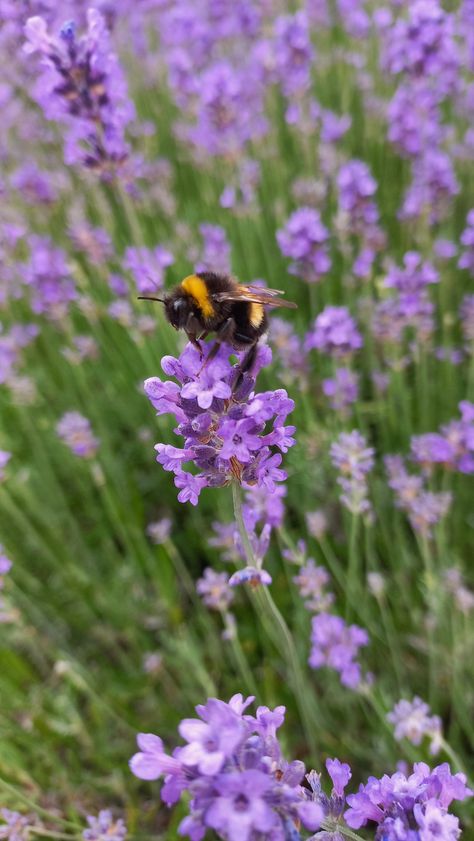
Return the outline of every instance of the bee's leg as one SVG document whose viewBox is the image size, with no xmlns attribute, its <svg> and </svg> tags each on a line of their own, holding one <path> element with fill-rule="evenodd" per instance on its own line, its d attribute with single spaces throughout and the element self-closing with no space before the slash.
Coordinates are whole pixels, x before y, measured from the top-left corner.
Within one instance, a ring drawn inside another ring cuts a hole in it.
<svg viewBox="0 0 474 841">
<path fill-rule="evenodd" d="M 205 359 L 203 365 L 198 373 L 198 377 L 207 365 L 215 358 L 220 349 L 222 343 L 228 342 L 231 343 L 235 332 L 235 322 L 233 318 L 229 317 L 216 332 L 216 338 L 213 346 Z"/>
<path fill-rule="evenodd" d="M 192 333 L 187 330 L 185 330 L 188 339 L 193 346 L 199 351 L 200 357 L 202 360 L 203 356 L 203 352 L 202 347 L 198 340 L 197 339 L 196 334 Z"/>
<path fill-rule="evenodd" d="M 249 348 L 249 349 L 243 358 L 237 369 L 237 374 L 232 387 L 233 394 L 238 389 L 242 382 L 244 374 L 251 371 L 255 361 L 257 353 L 257 340 Z M 238 334 L 234 337 L 238 340 Z"/>
</svg>

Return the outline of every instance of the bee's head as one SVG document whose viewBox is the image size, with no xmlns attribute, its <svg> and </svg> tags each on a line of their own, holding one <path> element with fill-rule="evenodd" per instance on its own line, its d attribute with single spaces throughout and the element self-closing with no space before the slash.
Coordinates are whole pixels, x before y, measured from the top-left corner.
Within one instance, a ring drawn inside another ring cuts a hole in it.
<svg viewBox="0 0 474 841">
<path fill-rule="evenodd" d="M 191 302 L 188 297 L 177 290 L 176 294 L 172 294 L 166 299 L 164 303 L 166 315 L 172 326 L 177 330 L 185 328 L 192 306 Z"/>
</svg>

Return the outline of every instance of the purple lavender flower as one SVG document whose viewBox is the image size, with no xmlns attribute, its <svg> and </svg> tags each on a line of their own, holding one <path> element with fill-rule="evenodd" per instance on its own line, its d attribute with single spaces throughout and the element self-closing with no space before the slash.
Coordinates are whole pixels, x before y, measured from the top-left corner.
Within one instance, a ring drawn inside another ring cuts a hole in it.
<svg viewBox="0 0 474 841">
<path fill-rule="evenodd" d="M 221 272 L 225 274 L 230 273 L 230 246 L 224 228 L 206 223 L 199 226 L 199 230 L 202 238 L 203 243 L 201 252 L 195 266 L 195 271 L 199 273 L 207 271 Z"/>
<path fill-rule="evenodd" d="M 272 583 L 272 578 L 267 571 L 252 566 L 248 566 L 234 573 L 230 578 L 228 583 L 231 588 L 243 584 L 248 584 L 253 588 L 263 585 L 267 586 Z"/>
<path fill-rule="evenodd" d="M 463 613 L 467 615 L 474 609 L 474 592 L 465 585 L 464 577 L 458 568 L 453 567 L 445 570 L 443 574 L 443 582 L 448 592 L 452 595 L 457 608 Z"/>
<path fill-rule="evenodd" d="M 291 436 L 295 429 L 284 425 L 287 416 L 294 406 L 283 389 L 272 392 L 256 393 L 252 392 L 257 371 L 270 360 L 270 350 L 264 346 L 260 347 L 253 373 L 245 375 L 241 385 L 233 395 L 231 387 L 236 372 L 228 360 L 232 349 L 222 346 L 212 362 L 201 371 L 203 364 L 198 351 L 190 343 L 178 359 L 165 357 L 162 363 L 163 370 L 179 379 L 180 386 L 171 381 L 163 382 L 157 378 L 150 378 L 145 383 L 145 392 L 160 415 L 173 413 L 178 423 L 177 431 L 184 439 L 184 448 L 180 449 L 169 445 L 156 444 L 157 461 L 175 474 L 175 484 L 180 490 L 178 501 L 189 501 L 196 506 L 201 488 L 223 486 L 234 480 L 248 486 L 266 487 L 271 493 L 287 475 L 280 469 L 281 455 L 272 448 L 285 452 L 294 442 Z M 185 471 L 183 465 L 192 461 L 201 471 L 197 476 Z"/>
<path fill-rule="evenodd" d="M 328 231 L 322 222 L 318 211 L 309 207 L 302 207 L 294 212 L 289 218 L 284 228 L 277 232 L 277 241 L 283 255 L 292 259 L 289 270 L 291 274 L 298 275 L 308 282 L 313 283 L 319 281 L 323 275 L 329 271 L 331 264 L 327 244 L 329 237 Z"/>
<path fill-rule="evenodd" d="M 345 413 L 348 408 L 357 401 L 359 392 L 359 379 L 356 373 L 347 368 L 337 368 L 332 378 L 324 379 L 322 383 L 322 389 L 325 396 L 329 398 L 329 403 L 332 409 L 340 412 Z"/>
<path fill-rule="evenodd" d="M 441 221 L 450 210 L 453 198 L 459 191 L 459 186 L 450 157 L 443 151 L 436 149 L 427 149 L 420 158 L 414 162 L 412 170 L 413 176 L 412 181 L 405 194 L 402 206 L 399 212 L 399 218 L 406 220 L 427 217 L 431 224 L 435 224 Z"/>
<path fill-rule="evenodd" d="M 309 88 L 311 66 L 314 59 L 314 52 L 311 42 L 306 12 L 302 10 L 293 15 L 286 15 L 278 17 L 275 22 L 275 41 L 274 46 L 276 61 L 276 74 L 285 95 L 290 97 L 303 92 Z"/>
<path fill-rule="evenodd" d="M 387 716 L 387 720 L 394 725 L 394 735 L 398 742 L 405 738 L 418 747 L 421 743 L 423 736 L 427 735 L 430 739 L 430 753 L 434 755 L 439 751 L 442 736 L 441 725 L 441 719 L 437 716 L 430 715 L 430 709 L 428 705 L 415 695 L 412 702 L 401 699 Z"/>
<path fill-rule="evenodd" d="M 334 600 L 334 595 L 325 589 L 330 580 L 330 576 L 324 567 L 316 566 L 314 559 L 309 558 L 306 562 L 300 569 L 297 576 L 292 579 L 297 586 L 301 596 L 305 599 L 305 607 L 312 612 L 318 613 L 322 612 L 326 612 Z"/>
<path fill-rule="evenodd" d="M 309 661 L 310 666 L 315 669 L 326 666 L 335 670 L 340 674 L 341 684 L 355 690 L 362 683 L 362 676 L 360 664 L 356 660 L 360 647 L 368 645 L 369 640 L 367 632 L 362 628 L 356 625 L 347 625 L 341 617 L 325 613 L 313 617 L 311 638 L 312 646 Z"/>
<path fill-rule="evenodd" d="M 333 464 L 342 475 L 337 480 L 342 489 L 341 502 L 354 514 L 369 514 L 371 510 L 371 505 L 367 495 L 368 491 L 366 476 L 372 470 L 374 463 L 374 449 L 367 446 L 366 440 L 356 429 L 349 433 L 341 433 L 337 440 L 331 445 L 330 456 Z"/>
<path fill-rule="evenodd" d="M 23 269 L 24 282 L 30 287 L 32 298 L 32 308 L 34 312 L 44 314 L 49 318 L 58 320 L 64 318 L 72 301 L 76 300 L 77 296 L 75 285 L 67 265 L 65 253 L 54 246 L 51 240 L 45 237 L 32 236 L 29 241 L 30 245 L 30 257 Z"/>
<path fill-rule="evenodd" d="M 47 118 L 64 124 L 66 128 L 65 145 L 65 160 L 67 164 L 79 164 L 99 173 L 102 178 L 109 179 L 124 171 L 130 156 L 130 149 L 125 139 L 125 128 L 135 116 L 133 104 L 128 98 L 125 79 L 116 56 L 112 50 L 105 19 L 96 8 L 87 11 L 87 32 L 78 40 L 73 22 L 64 24 L 58 38 L 49 34 L 46 21 L 40 17 L 29 18 L 24 29 L 27 40 L 24 50 L 28 53 L 39 52 L 42 58 L 41 71 L 34 93 Z"/>
<path fill-rule="evenodd" d="M 326 306 L 317 317 L 312 328 L 307 335 L 305 341 L 305 347 L 307 351 L 314 349 L 338 358 L 346 357 L 362 347 L 363 342 L 362 337 L 357 328 L 355 321 L 346 307 Z"/>
<path fill-rule="evenodd" d="M 271 319 L 269 330 L 269 340 L 272 350 L 276 351 L 277 356 L 281 364 L 281 369 L 279 372 L 281 379 L 285 384 L 289 384 L 294 381 L 295 372 L 299 378 L 300 383 L 304 386 L 307 382 L 309 374 L 309 365 L 307 355 L 303 349 L 303 343 L 301 339 L 294 330 L 290 322 L 276 316 Z"/>
<path fill-rule="evenodd" d="M 159 244 L 152 249 L 141 247 L 130 247 L 126 249 L 123 261 L 123 267 L 131 273 L 136 284 L 137 290 L 141 295 L 154 294 L 157 290 L 163 286 L 164 280 L 165 269 L 174 262 L 174 258 L 170 251 Z"/>
<path fill-rule="evenodd" d="M 283 759 L 277 733 L 284 719 L 285 707 L 271 709 L 259 707 L 255 716 L 244 714 L 253 697 L 245 699 L 239 694 L 230 699 L 229 704 L 211 697 L 205 706 L 196 707 L 200 719 L 184 719 L 178 730 L 188 744 L 175 750 L 172 757 L 164 753 L 162 740 L 151 734 L 140 734 L 137 739 L 140 750 L 130 761 L 131 771 L 142 779 L 152 780 L 165 774 L 162 797 L 168 805 L 175 803 L 186 789 L 190 795 L 190 814 L 180 823 L 179 832 L 194 840 L 203 838 L 207 829 L 212 829 L 230 841 L 249 841 L 263 832 L 266 838 L 294 838 L 300 823 L 307 829 L 314 832 L 324 819 L 324 810 L 299 784 L 304 775 L 304 764 L 298 761 L 288 763 Z"/>
<path fill-rule="evenodd" d="M 61 418 L 56 427 L 56 431 L 59 436 L 74 454 L 82 458 L 93 458 L 97 451 L 99 445 L 99 441 L 92 433 L 90 422 L 87 418 L 77 412 L 68 412 Z"/>
<path fill-rule="evenodd" d="M 458 266 L 463 269 L 467 269 L 474 277 L 474 210 L 470 210 L 466 219 L 466 227 L 463 232 L 460 240 L 463 250 L 458 262 Z"/>
<path fill-rule="evenodd" d="M 389 485 L 395 493 L 396 499 L 396 505 L 407 513 L 413 529 L 425 537 L 431 537 L 433 528 L 448 511 L 452 500 L 451 494 L 447 492 L 437 493 L 425 490 L 422 477 L 408 474 L 402 458 L 397 456 L 387 456 L 384 460 L 389 479 Z"/>
<path fill-rule="evenodd" d="M 121 819 L 114 820 L 110 810 L 101 810 L 97 816 L 87 816 L 88 828 L 82 832 L 84 841 L 123 841 L 127 834 L 127 829 L 123 820 Z"/>
<path fill-rule="evenodd" d="M 460 310 L 460 316 L 463 335 L 466 343 L 470 343 L 474 342 L 474 294 L 466 294 L 463 299 Z M 474 273 L 474 250 L 473 252 L 473 275 Z"/>
<path fill-rule="evenodd" d="M 5 808 L 1 808 L 0 813 L 4 823 L 0 825 L 0 839 L 7 841 L 27 841 L 30 836 L 30 828 L 33 826 L 31 818 L 14 811 Z"/>
<path fill-rule="evenodd" d="M 0 591 L 4 586 L 4 576 L 8 574 L 11 569 L 12 565 L 11 561 L 5 553 L 4 548 L 2 544 L 0 544 Z"/>
<path fill-rule="evenodd" d="M 424 262 L 421 255 L 417 252 L 409 252 L 405 254 L 403 260 L 403 268 L 392 265 L 384 280 L 384 286 L 387 288 L 394 288 L 400 293 L 417 293 L 423 290 L 429 285 L 434 284 L 439 282 L 439 275 L 436 269 L 428 262 Z"/>
<path fill-rule="evenodd" d="M 0 482 L 5 481 L 6 473 L 5 469 L 12 456 L 11 452 L 9 452 L 4 450 L 0 450 Z"/>
<path fill-rule="evenodd" d="M 219 573 L 208 567 L 203 571 L 203 577 L 198 580 L 196 584 L 196 589 L 206 606 L 212 610 L 216 610 L 222 613 L 228 609 L 233 599 L 234 595 L 230 587 L 230 582 L 228 576 L 225 572 Z"/>
<path fill-rule="evenodd" d="M 164 517 L 162 519 L 149 523 L 146 529 L 146 533 L 154 544 L 159 545 L 167 542 L 170 536 L 173 523 L 170 517 Z"/>
<path fill-rule="evenodd" d="M 337 183 L 339 195 L 339 206 L 346 219 L 346 226 L 348 231 L 353 234 L 364 235 L 365 239 L 370 241 L 367 230 L 377 226 L 379 217 L 378 210 L 373 198 L 377 189 L 377 184 L 368 167 L 362 160 L 352 160 L 342 166 L 339 171 L 337 178 Z"/>
<path fill-rule="evenodd" d="M 101 228 L 95 228 L 82 219 L 72 225 L 70 231 L 70 237 L 76 249 L 81 252 L 85 253 L 92 264 L 98 266 L 104 264 L 112 257 L 114 252 L 112 241 L 107 231 Z"/>
<path fill-rule="evenodd" d="M 386 33 L 386 48 L 384 52 L 384 64 L 391 74 L 403 73 L 415 80 L 419 78 L 434 78 L 444 93 L 450 92 L 456 87 L 458 79 L 459 55 L 454 38 L 454 17 L 443 10 L 437 0 L 415 0 L 408 8 L 408 21 L 400 17 Z"/>
<path fill-rule="evenodd" d="M 413 773 L 407 777 L 400 770 L 390 777 L 385 774 L 380 780 L 370 776 L 367 785 L 361 785 L 357 794 L 349 795 L 347 801 L 350 807 L 343 815 L 347 823 L 352 829 L 358 829 L 369 822 L 375 822 L 378 826 L 376 837 L 382 839 L 412 838 L 416 841 L 430 841 L 435 838 L 457 839 L 460 833 L 458 818 L 446 822 L 447 811 L 453 799 L 463 800 L 473 795 L 467 786 L 465 775 L 460 773 L 452 775 L 448 763 L 436 767 L 432 772 L 426 763 L 415 763 Z M 423 830 L 423 834 L 419 833 L 413 834 L 412 827 L 416 825 Z M 428 824 L 429 816 L 433 817 L 433 835 L 429 829 Z M 448 827 L 450 834 L 443 834 Z"/>
</svg>

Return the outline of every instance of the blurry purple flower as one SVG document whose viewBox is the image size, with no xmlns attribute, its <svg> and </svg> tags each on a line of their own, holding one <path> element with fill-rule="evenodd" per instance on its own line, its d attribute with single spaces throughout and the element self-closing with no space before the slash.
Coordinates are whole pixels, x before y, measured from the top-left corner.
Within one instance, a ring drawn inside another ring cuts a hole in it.
<svg viewBox="0 0 474 841">
<path fill-rule="evenodd" d="M 219 573 L 208 567 L 203 571 L 203 577 L 199 579 L 196 584 L 196 590 L 202 598 L 205 605 L 209 608 L 221 612 L 225 612 L 230 605 L 234 597 L 232 590 L 230 589 L 228 576 L 226 572 Z"/>
<path fill-rule="evenodd" d="M 287 221 L 285 227 L 277 231 L 277 241 L 283 255 L 293 260 L 289 269 L 290 273 L 301 277 L 311 283 L 319 281 L 323 275 L 329 271 L 331 264 L 327 244 L 329 237 L 328 231 L 321 221 L 319 211 L 309 207 L 302 207 L 294 212 Z"/>
<path fill-rule="evenodd" d="M 418 826 L 423 828 L 423 835 L 416 833 L 413 841 L 431 841 L 435 838 L 457 839 L 460 833 L 444 835 L 443 820 L 453 799 L 464 800 L 473 794 L 467 787 L 465 775 L 460 773 L 452 775 L 448 763 L 436 767 L 433 771 L 424 763 L 415 763 L 413 772 L 409 777 L 400 771 L 390 776 L 384 775 L 380 780 L 370 776 L 367 785 L 361 785 L 357 794 L 348 795 L 347 800 L 350 807 L 343 815 L 349 827 L 357 830 L 371 821 L 378 825 L 377 837 L 391 839 L 404 838 L 411 839 L 414 818 Z M 435 835 L 431 834 L 425 819 L 431 815 L 435 818 L 433 825 Z"/>
<path fill-rule="evenodd" d="M 27 53 L 39 52 L 41 56 L 41 71 L 33 93 L 48 119 L 60 122 L 66 126 L 65 145 L 65 160 L 67 164 L 79 164 L 95 171 L 104 179 L 113 178 L 126 168 L 130 155 L 130 149 L 125 139 L 125 128 L 135 115 L 133 103 L 128 98 L 125 79 L 116 56 L 111 47 L 109 32 L 104 18 L 96 8 L 87 10 L 87 33 L 77 39 L 74 22 L 64 23 L 58 38 L 49 34 L 45 19 L 38 17 L 29 18 L 25 27 L 26 43 L 24 49 Z"/>
<path fill-rule="evenodd" d="M 463 269 L 467 269 L 474 277 L 474 210 L 470 210 L 467 216 L 466 227 L 461 236 L 460 240 L 463 250 L 458 262 L 458 266 Z"/>
<path fill-rule="evenodd" d="M 443 573 L 443 582 L 447 590 L 453 597 L 456 605 L 461 612 L 467 615 L 470 611 L 474 609 L 474 592 L 466 586 L 462 573 L 457 567 L 447 568 Z"/>
<path fill-rule="evenodd" d="M 206 814 L 206 824 L 230 841 L 249 841 L 254 835 L 263 833 L 267 835 L 276 828 L 277 822 L 276 816 L 267 799 L 272 787 L 271 780 L 268 775 L 258 770 L 249 769 L 240 773 L 224 775 L 216 781 L 215 786 L 217 794 Z"/>
<path fill-rule="evenodd" d="M 31 817 L 25 816 L 17 812 L 2 807 L 0 811 L 0 815 L 4 822 L 0 826 L 0 838 L 3 841 L 27 841 L 30 837 L 30 830 L 33 824 Z"/>
<path fill-rule="evenodd" d="M 139 294 L 144 295 L 156 293 L 156 290 L 163 286 L 164 280 L 165 269 L 174 262 L 173 254 L 159 244 L 152 249 L 141 247 L 127 247 L 123 261 L 123 267 L 131 273 L 135 282 Z"/>
<path fill-rule="evenodd" d="M 311 42 L 306 12 L 300 9 L 296 14 L 277 17 L 275 21 L 275 41 L 274 45 L 276 60 L 276 73 L 284 94 L 292 97 L 305 91 L 310 87 L 310 75 L 312 63 L 314 59 L 314 51 Z"/>
<path fill-rule="evenodd" d="M 384 286 L 388 288 L 393 288 L 402 293 L 416 293 L 422 291 L 426 286 L 439 282 L 439 274 L 429 262 L 423 262 L 422 257 L 418 252 L 408 252 L 404 255 L 403 262 L 403 268 L 392 265 L 384 280 Z"/>
<path fill-rule="evenodd" d="M 92 433 L 90 422 L 87 418 L 77 412 L 68 412 L 61 418 L 56 427 L 56 431 L 59 436 L 74 454 L 82 458 L 93 458 L 97 451 L 99 445 L 99 441 Z"/>
<path fill-rule="evenodd" d="M 363 341 L 355 322 L 348 309 L 344 307 L 326 306 L 317 317 L 312 328 L 308 333 L 305 340 L 305 350 L 315 349 L 338 358 L 348 356 L 362 347 Z"/>
<path fill-rule="evenodd" d="M 358 375 L 349 369 L 345 368 L 337 368 L 333 378 L 324 379 L 322 383 L 322 389 L 325 396 L 329 398 L 329 404 L 333 410 L 342 412 L 357 401 L 359 392 L 358 384 L 359 380 Z"/>
<path fill-rule="evenodd" d="M 58 178 L 51 173 L 41 170 L 35 161 L 27 161 L 18 168 L 11 176 L 11 183 L 15 190 L 17 190 L 25 201 L 30 204 L 51 204 L 55 202 L 57 198 L 57 189 L 56 189 Z"/>
<path fill-rule="evenodd" d="M 402 206 L 399 212 L 400 219 L 421 219 L 427 217 L 431 225 L 441 221 L 451 209 L 452 199 L 459 191 L 459 186 L 450 157 L 445 152 L 435 149 L 427 149 L 420 158 L 415 161 L 412 168 L 413 179 L 405 194 Z"/>
<path fill-rule="evenodd" d="M 406 512 L 413 528 L 423 536 L 430 537 L 433 528 L 448 511 L 452 500 L 451 494 L 446 492 L 436 493 L 425 490 L 422 477 L 408 474 L 402 458 L 398 456 L 387 456 L 384 460 L 389 480 L 389 485 L 395 493 L 397 506 Z"/>
<path fill-rule="evenodd" d="M 194 267 L 196 272 L 202 272 L 209 271 L 225 273 L 230 273 L 230 246 L 224 228 L 206 223 L 199 226 L 199 230 L 202 238 L 203 244 L 199 259 Z"/>
<path fill-rule="evenodd" d="M 149 523 L 146 529 L 146 533 L 154 544 L 159 545 L 167 542 L 170 536 L 172 525 L 172 520 L 168 516 L 161 519 L 150 523 Z"/>
<path fill-rule="evenodd" d="M 377 226 L 379 218 L 378 210 L 373 198 L 377 189 L 377 183 L 371 174 L 367 164 L 359 160 L 351 160 L 340 168 L 337 178 L 340 210 L 345 214 L 347 231 L 353 234 L 364 235 L 365 239 L 369 239 L 368 234 L 368 229 Z"/>
<path fill-rule="evenodd" d="M 239 570 L 232 575 L 229 580 L 229 586 L 232 587 L 238 586 L 242 584 L 248 584 L 253 588 L 263 585 L 267 586 L 272 583 L 272 578 L 269 573 L 262 569 L 258 569 L 255 567 L 248 566 L 243 569 Z"/>
<path fill-rule="evenodd" d="M 430 715 L 430 709 L 428 705 L 415 695 L 412 702 L 401 699 L 387 716 L 387 720 L 394 725 L 394 737 L 399 741 L 405 738 L 413 744 L 417 746 L 421 744 L 423 736 L 427 735 L 431 739 L 430 753 L 434 755 L 439 751 L 442 736 L 441 725 L 441 719 L 437 716 Z"/>
<path fill-rule="evenodd" d="M 49 318 L 58 320 L 64 318 L 72 301 L 78 298 L 75 285 L 66 262 L 66 256 L 64 252 L 54 246 L 52 241 L 45 237 L 31 236 L 29 240 L 30 250 L 30 258 L 23 268 L 24 282 L 31 288 L 32 300 L 32 308 L 34 312 L 44 314 Z"/>
<path fill-rule="evenodd" d="M 162 740 L 158 737 L 152 734 L 139 733 L 137 737 L 137 741 L 140 751 L 131 758 L 130 763 L 130 767 L 134 775 L 141 779 L 148 780 L 154 780 L 164 774 L 180 774 L 182 769 L 182 764 L 178 760 L 164 753 Z"/>
<path fill-rule="evenodd" d="M 100 265 L 106 262 L 112 257 L 114 252 L 112 241 L 108 233 L 104 229 L 93 227 L 86 222 L 82 220 L 71 225 L 70 234 L 71 240 L 77 250 L 85 253 L 90 261 L 94 265 Z"/>
<path fill-rule="evenodd" d="M 315 669 L 326 666 L 335 670 L 340 674 L 341 684 L 355 690 L 363 680 L 360 666 L 356 660 L 360 647 L 368 645 L 369 640 L 367 632 L 363 629 L 356 625 L 347 625 L 341 617 L 325 613 L 322 613 L 312 618 L 312 631 L 311 638 L 312 646 L 309 661 L 310 666 Z"/>
<path fill-rule="evenodd" d="M 330 576 L 325 568 L 316 566 L 315 561 L 310 557 L 305 564 L 300 569 L 297 576 L 292 579 L 297 586 L 301 596 L 305 599 L 305 607 L 309 610 L 316 613 L 327 611 L 334 600 L 334 595 L 325 589 L 330 580 Z"/>
<path fill-rule="evenodd" d="M 82 834 L 84 841 L 123 841 L 127 834 L 127 829 L 122 819 L 114 820 L 110 810 L 101 810 L 97 817 L 93 816 L 87 816 L 87 822 L 89 826 Z"/>
<path fill-rule="evenodd" d="M 6 473 L 5 469 L 12 456 L 11 452 L 0 450 L 0 482 L 5 481 Z"/>
<path fill-rule="evenodd" d="M 339 470 L 342 475 L 358 479 L 362 479 L 365 475 L 371 471 L 374 465 L 374 452 L 373 448 L 367 446 L 366 439 L 356 429 L 349 433 L 341 433 L 331 447 L 330 454 L 333 465 Z"/>
</svg>

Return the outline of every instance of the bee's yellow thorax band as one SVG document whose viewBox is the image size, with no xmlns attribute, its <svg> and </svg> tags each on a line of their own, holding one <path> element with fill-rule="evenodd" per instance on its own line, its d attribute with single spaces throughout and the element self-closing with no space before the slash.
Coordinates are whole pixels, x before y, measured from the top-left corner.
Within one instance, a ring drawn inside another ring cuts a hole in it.
<svg viewBox="0 0 474 841">
<path fill-rule="evenodd" d="M 180 283 L 185 292 L 194 298 L 201 312 L 204 317 L 212 317 L 215 313 L 214 307 L 211 301 L 205 281 L 196 275 L 189 275 Z"/>
<path fill-rule="evenodd" d="M 260 326 L 264 317 L 264 307 L 261 303 L 253 302 L 250 304 L 250 308 L 249 319 L 252 327 L 257 328 Z"/>
</svg>

